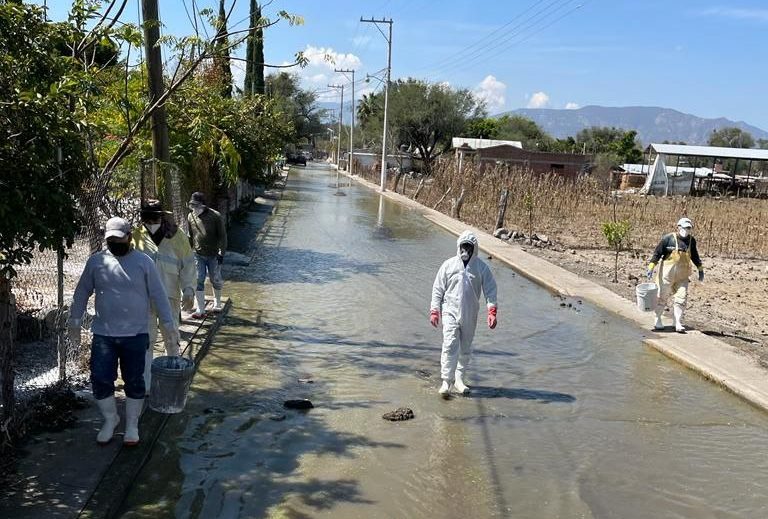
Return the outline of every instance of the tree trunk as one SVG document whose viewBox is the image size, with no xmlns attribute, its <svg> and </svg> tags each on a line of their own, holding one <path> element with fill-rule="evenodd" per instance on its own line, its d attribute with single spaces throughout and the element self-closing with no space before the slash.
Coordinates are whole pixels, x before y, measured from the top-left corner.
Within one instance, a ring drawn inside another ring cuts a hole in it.
<svg viewBox="0 0 768 519">
<path fill-rule="evenodd" d="M 12 417 L 14 405 L 14 391 L 13 346 L 16 316 L 15 300 L 11 292 L 10 281 L 3 276 L 0 276 L 0 403 L 4 407 L 0 419 L 0 429 L 4 428 L 2 424 L 7 424 Z"/>
<path fill-rule="evenodd" d="M 505 215 L 507 208 L 509 189 L 504 189 L 501 195 L 499 203 L 499 210 L 494 230 L 501 228 L 504 226 Z"/>
<path fill-rule="evenodd" d="M 617 248 L 615 256 L 615 261 L 614 278 L 613 282 L 618 284 L 618 264 L 620 252 L 618 248 Z"/>
</svg>

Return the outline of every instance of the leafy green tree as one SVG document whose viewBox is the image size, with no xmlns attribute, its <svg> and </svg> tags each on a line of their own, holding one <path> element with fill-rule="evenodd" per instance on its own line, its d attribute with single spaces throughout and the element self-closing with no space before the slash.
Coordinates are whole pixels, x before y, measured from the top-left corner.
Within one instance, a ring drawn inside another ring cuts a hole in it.
<svg viewBox="0 0 768 519">
<path fill-rule="evenodd" d="M 227 98 L 232 97 L 232 92 L 233 88 L 232 81 L 232 74 L 230 64 L 229 43 L 227 35 L 228 34 L 227 25 L 227 15 L 225 7 L 225 0 L 220 0 L 219 7 L 219 12 L 217 22 L 217 26 L 221 28 L 223 33 L 222 38 L 218 39 L 215 44 L 216 50 L 214 57 L 215 70 L 217 70 L 222 86 L 221 95 Z"/>
<path fill-rule="evenodd" d="M 467 89 L 455 89 L 443 84 L 436 84 L 414 79 L 402 79 L 390 84 L 389 98 L 388 129 L 393 137 L 389 141 L 394 149 L 405 147 L 413 150 L 417 150 L 423 161 L 426 170 L 430 171 L 436 156 L 449 148 L 452 137 L 462 135 L 469 120 L 480 118 L 484 115 L 482 104 Z M 383 109 L 364 124 L 365 130 L 380 135 L 383 123 Z M 376 98 L 384 94 L 375 94 Z"/>
<path fill-rule="evenodd" d="M 282 109 L 283 113 L 289 118 L 294 129 L 294 137 L 299 140 L 303 140 L 314 145 L 316 137 L 326 131 L 322 120 L 325 112 L 317 105 L 317 95 L 313 92 L 300 88 L 298 75 L 285 72 L 274 73 L 266 77 L 266 87 L 269 97 L 275 101 Z"/>
<path fill-rule="evenodd" d="M 642 161 L 642 152 L 639 144 L 637 141 L 637 132 L 633 130 L 626 131 L 615 127 L 594 127 L 585 129 L 577 133 L 575 141 L 577 146 L 585 149 L 587 153 L 598 154 L 611 154 L 621 163 L 636 163 Z"/>
<path fill-rule="evenodd" d="M 462 136 L 473 138 L 496 139 L 499 137 L 500 127 L 499 120 L 494 118 L 476 118 L 469 121 Z"/>
<path fill-rule="evenodd" d="M 762 139 L 758 139 L 757 143 L 757 147 L 761 149 L 768 149 L 768 139 L 764 139 L 760 138 Z"/>
<path fill-rule="evenodd" d="M 608 243 L 615 253 L 614 277 L 613 282 L 618 284 L 618 263 L 620 254 L 629 238 L 631 227 L 631 223 L 627 220 L 604 222 L 602 225 L 602 232 Z"/>
<path fill-rule="evenodd" d="M 251 0 L 250 5 L 250 33 L 247 41 L 246 54 L 246 71 L 243 91 L 250 94 L 265 94 L 264 55 L 264 40 L 263 27 L 265 22 L 262 16 L 261 6 L 257 0 Z"/>
<path fill-rule="evenodd" d="M 70 107 L 78 103 L 78 76 L 72 72 L 69 58 L 60 55 L 57 48 L 62 36 L 59 26 L 46 23 L 43 12 L 39 7 L 17 3 L 2 3 L 0 8 L 0 47 L 3 56 L 0 60 L 0 133 L 0 161 L 3 171 L 0 182 L 3 195 L 0 199 L 0 280 L 15 275 L 15 266 L 31 261 L 33 249 L 61 249 L 65 242 L 71 242 L 80 221 L 75 201 L 80 191 L 80 185 L 87 175 L 87 150 L 82 131 L 85 124 Z"/>
<path fill-rule="evenodd" d="M 509 140 L 516 140 L 522 143 L 524 149 L 535 151 L 539 150 L 542 151 L 549 149 L 552 138 L 545 132 L 533 121 L 525 117 L 514 115 L 504 115 L 498 121 L 499 130 L 498 135 L 500 139 Z"/>
<path fill-rule="evenodd" d="M 726 127 L 718 130 L 714 130 L 710 136 L 708 143 L 711 146 L 738 148 L 753 148 L 755 145 L 755 141 L 752 135 L 748 132 L 736 127 Z"/>
</svg>

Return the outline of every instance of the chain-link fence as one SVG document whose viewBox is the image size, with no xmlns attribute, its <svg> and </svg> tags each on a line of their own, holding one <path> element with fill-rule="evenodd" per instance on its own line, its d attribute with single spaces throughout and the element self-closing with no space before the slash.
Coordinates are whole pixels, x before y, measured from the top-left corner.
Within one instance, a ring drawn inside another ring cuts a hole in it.
<svg viewBox="0 0 768 519">
<path fill-rule="evenodd" d="M 67 330 L 68 311 L 76 285 L 90 256 L 104 248 L 103 229 L 107 219 L 113 216 L 121 216 L 136 226 L 139 222 L 140 207 L 146 199 L 160 199 L 186 234 L 187 229 L 186 202 L 196 186 L 187 186 L 175 165 L 146 160 L 130 171 L 121 171 L 107 179 L 93 178 L 84 188 L 80 202 L 83 218 L 83 227 L 71 247 L 55 251 L 36 252 L 31 263 L 17 268 L 18 275 L 11 281 L 11 307 L 15 305 L 16 316 L 12 354 L 0 356 L 0 375 L 12 372 L 14 381 L 11 389 L 0 391 L 0 417 L 11 415 L 0 426 L 0 446 L 10 438 L 23 433 L 29 408 L 24 404 L 63 382 L 86 387 L 89 373 L 90 343 L 89 329 L 93 313 L 93 297 L 83 322 L 82 343 L 78 349 L 69 342 Z M 237 208 L 255 197 L 256 187 L 247 182 L 239 182 L 227 190 L 209 194 L 209 205 L 219 210 L 228 223 Z M 6 384 L 9 377 L 0 376 L 1 383 Z"/>
</svg>

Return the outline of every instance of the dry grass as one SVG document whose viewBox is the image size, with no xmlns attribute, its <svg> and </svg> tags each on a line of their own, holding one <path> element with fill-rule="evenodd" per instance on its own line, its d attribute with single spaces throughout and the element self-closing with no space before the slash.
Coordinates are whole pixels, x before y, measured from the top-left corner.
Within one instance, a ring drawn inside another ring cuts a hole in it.
<svg viewBox="0 0 768 519">
<path fill-rule="evenodd" d="M 465 189 L 465 197 L 460 217 L 465 222 L 488 231 L 493 231 L 498 211 L 499 198 L 504 188 L 510 189 L 504 227 L 528 233 L 531 222 L 534 232 L 547 235 L 563 245 L 573 248 L 609 248 L 601 232 L 601 224 L 614 218 L 614 202 L 609 188 L 587 176 L 572 182 L 555 176 L 541 176 L 528 171 L 500 166 L 478 171 L 473 164 L 467 164 L 460 175 L 453 160 L 439 162 L 417 199 L 426 206 L 433 207 L 450 188 L 450 192 L 436 209 L 450 214 L 452 199 Z M 619 195 L 616 202 L 616 217 L 631 222 L 630 248 L 651 251 L 664 233 L 671 232 L 677 219 L 685 215 L 693 220 L 701 254 L 734 258 L 768 258 L 768 233 L 764 224 L 768 208 L 767 200 L 701 197 L 657 197 L 637 195 Z M 418 181 L 408 180 L 405 184 L 405 194 L 413 197 Z M 367 171 L 362 175 L 375 183 L 378 179 L 378 171 Z M 403 182 L 397 189 L 402 191 Z"/>
</svg>

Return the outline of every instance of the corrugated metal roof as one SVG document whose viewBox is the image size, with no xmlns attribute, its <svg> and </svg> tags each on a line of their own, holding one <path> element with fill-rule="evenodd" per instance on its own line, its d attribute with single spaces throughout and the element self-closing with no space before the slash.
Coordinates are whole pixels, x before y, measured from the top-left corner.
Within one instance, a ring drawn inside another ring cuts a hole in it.
<svg viewBox="0 0 768 519">
<path fill-rule="evenodd" d="M 660 144 L 652 143 L 650 146 L 658 153 L 669 155 L 675 155 L 705 157 L 741 159 L 750 160 L 768 160 L 768 150 L 743 148 L 736 148 L 686 145 L 668 144 Z"/>
<path fill-rule="evenodd" d="M 523 147 L 520 141 L 503 140 L 474 138 L 454 137 L 452 140 L 452 148 L 458 148 L 465 144 L 474 149 L 478 149 L 496 146 L 507 145 L 522 149 Z"/>
</svg>

